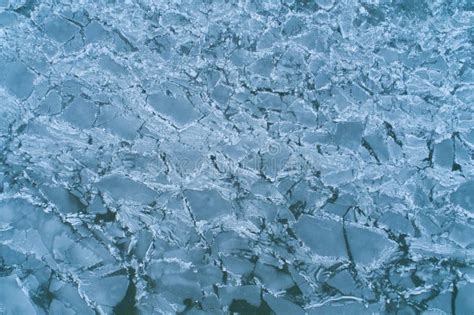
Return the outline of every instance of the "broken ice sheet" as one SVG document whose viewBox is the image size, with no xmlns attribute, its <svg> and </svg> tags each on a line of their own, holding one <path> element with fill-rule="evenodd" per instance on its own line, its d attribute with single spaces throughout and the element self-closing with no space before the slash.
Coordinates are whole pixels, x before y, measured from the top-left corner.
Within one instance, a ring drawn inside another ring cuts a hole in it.
<svg viewBox="0 0 474 315">
<path fill-rule="evenodd" d="M 468 1 L 354 1 L 106 1 L 0 1 L 0 313 L 17 314 L 473 314 L 474 129 L 472 51 L 472 4 Z"/>
<path fill-rule="evenodd" d="M 191 103 L 183 96 L 169 96 L 161 92 L 149 95 L 148 101 L 156 111 L 168 119 L 171 119 L 171 123 L 176 124 L 179 126 L 182 126 L 190 123 L 198 118 L 198 114 Z"/>
<path fill-rule="evenodd" d="M 184 192 L 184 193 L 189 203 L 192 212 L 196 219 L 197 220 L 209 220 L 226 214 L 230 214 L 231 210 L 231 204 L 220 196 L 218 192 L 214 190 L 188 190 Z"/>
</svg>

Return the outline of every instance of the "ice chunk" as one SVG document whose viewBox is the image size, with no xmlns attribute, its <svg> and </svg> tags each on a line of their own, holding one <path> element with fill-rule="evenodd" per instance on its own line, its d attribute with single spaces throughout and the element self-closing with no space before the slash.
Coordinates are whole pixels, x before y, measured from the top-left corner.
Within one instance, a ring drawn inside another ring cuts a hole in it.
<svg viewBox="0 0 474 315">
<path fill-rule="evenodd" d="M 103 214 L 107 213 L 107 210 L 104 205 L 101 197 L 100 196 L 96 196 L 92 202 L 91 202 L 87 208 L 88 212 L 96 214 Z"/>
<path fill-rule="evenodd" d="M 62 302 L 55 299 L 51 303 L 49 309 L 50 314 L 58 314 L 71 315 L 75 315 L 76 313 L 73 309 L 69 308 L 63 303 Z"/>
<path fill-rule="evenodd" d="M 50 289 L 51 293 L 53 293 L 55 298 L 59 300 L 64 304 L 69 306 L 73 306 L 74 310 L 79 314 L 92 315 L 96 313 L 90 308 L 79 294 L 77 287 L 69 283 L 65 283 L 54 278 L 51 282 Z M 60 305 L 56 306 L 60 308 Z"/>
<path fill-rule="evenodd" d="M 97 116 L 95 125 L 99 127 L 104 127 L 114 133 L 126 139 L 131 140 L 135 138 L 141 122 L 136 116 L 126 115 L 122 114 L 120 106 L 103 106 L 100 108 L 100 112 Z"/>
<path fill-rule="evenodd" d="M 356 149 L 360 144 L 362 135 L 364 128 L 363 124 L 360 122 L 341 122 L 337 124 L 336 132 L 334 136 L 335 142 L 336 144 L 352 149 Z"/>
<path fill-rule="evenodd" d="M 90 280 L 87 280 L 80 284 L 80 289 L 92 300 L 101 305 L 110 306 L 115 306 L 124 298 L 129 282 L 126 276 L 110 276 L 112 277 L 98 278 L 94 278 Z"/>
<path fill-rule="evenodd" d="M 107 55 L 102 55 L 99 61 L 99 65 L 104 69 L 109 71 L 113 74 L 118 75 L 122 75 L 127 73 L 127 69 L 123 66 L 115 61 L 114 59 Z"/>
<path fill-rule="evenodd" d="M 221 196 L 216 190 L 206 189 L 204 190 L 187 190 L 184 192 L 186 199 L 187 199 L 195 217 L 198 220 L 209 220 L 226 214 L 230 214 L 232 210 L 231 203 L 223 198 Z"/>
<path fill-rule="evenodd" d="M 0 147 L 2 147 L 2 142 L 6 140 L 9 132 L 10 132 L 11 125 L 17 118 L 18 120 L 18 108 L 15 108 L 13 101 L 8 101 L 4 100 L 3 106 L 0 106 Z"/>
<path fill-rule="evenodd" d="M 55 204 L 58 209 L 63 213 L 70 213 L 77 212 L 85 207 L 78 198 L 69 191 L 61 187 L 56 187 L 48 186 L 44 185 L 41 189 L 46 196 L 51 202 Z"/>
<path fill-rule="evenodd" d="M 0 27 L 10 26 L 16 23 L 18 19 L 16 14 L 14 12 L 8 11 L 4 11 L 0 13 Z M 0 6 L 1 8 L 1 4 Z"/>
<path fill-rule="evenodd" d="M 257 263 L 254 272 L 257 277 L 261 280 L 265 287 L 273 292 L 279 292 L 290 288 L 295 285 L 290 275 L 272 266 L 263 264 L 261 263 Z"/>
<path fill-rule="evenodd" d="M 253 271 L 255 265 L 248 260 L 244 258 L 232 256 L 227 256 L 222 258 L 222 261 L 226 271 L 233 273 L 233 274 L 242 275 L 248 274 Z"/>
<path fill-rule="evenodd" d="M 468 132 L 466 132 L 465 136 L 464 136 L 467 141 L 472 145 L 474 145 L 474 129 L 472 129 Z"/>
<path fill-rule="evenodd" d="M 366 137 L 365 138 L 371 149 L 379 161 L 385 161 L 389 160 L 389 153 L 387 145 L 384 139 L 381 135 L 377 134 L 373 134 Z"/>
<path fill-rule="evenodd" d="M 356 264 L 359 264 L 365 266 L 369 266 L 375 263 L 379 260 L 387 255 L 394 250 L 397 244 L 389 239 L 380 232 L 366 228 L 348 225 L 346 228 L 347 238 L 352 256 Z"/>
<path fill-rule="evenodd" d="M 223 276 L 223 272 L 218 267 L 209 265 L 203 265 L 205 266 L 201 266 L 198 270 L 198 280 L 202 287 L 211 287 L 220 282 Z"/>
<path fill-rule="evenodd" d="M 27 295 L 23 291 L 18 284 L 19 280 L 16 276 L 13 275 L 5 277 L 0 277 L 0 311 L 1 313 L 5 312 L 5 314 L 36 314 L 36 312 L 31 301 Z"/>
<path fill-rule="evenodd" d="M 273 69 L 273 61 L 271 57 L 272 56 L 266 56 L 256 61 L 250 68 L 253 72 L 262 76 L 266 77 L 270 75 Z"/>
<path fill-rule="evenodd" d="M 301 315 L 305 314 L 305 313 L 304 309 L 286 299 L 279 297 L 274 297 L 274 296 L 270 294 L 264 293 L 263 298 L 265 301 L 276 315 L 285 315 L 289 314 L 296 315 Z"/>
<path fill-rule="evenodd" d="M 2 70 L 0 67 L 0 72 L 5 71 L 1 74 L 1 83 L 15 96 L 21 99 L 25 99 L 29 97 L 32 92 L 34 84 L 33 83 L 35 77 L 31 71 L 21 62 L 14 61 L 6 64 Z"/>
<path fill-rule="evenodd" d="M 62 105 L 61 104 L 61 98 L 58 92 L 52 90 L 40 104 L 37 109 L 39 113 L 44 114 L 56 114 L 60 113 Z"/>
<path fill-rule="evenodd" d="M 474 283 L 468 283 L 470 284 L 463 285 L 458 288 L 458 292 L 455 303 L 456 309 L 456 313 L 459 314 L 474 314 Z"/>
<path fill-rule="evenodd" d="M 195 120 L 199 117 L 198 112 L 194 108 L 192 104 L 184 97 L 179 96 L 177 97 L 167 95 L 163 93 L 157 93 L 149 95 L 148 99 L 149 102 L 154 109 L 167 118 L 172 120 L 172 122 L 179 126 L 183 126 L 190 123 Z"/>
<path fill-rule="evenodd" d="M 134 249 L 135 254 L 139 260 L 143 260 L 144 259 L 152 241 L 152 236 L 150 232 L 145 230 L 140 230 L 138 233 L 137 237 L 137 241 L 136 245 L 135 250 Z"/>
<path fill-rule="evenodd" d="M 338 271 L 334 276 L 327 281 L 328 284 L 333 287 L 339 290 L 342 294 L 347 295 L 353 295 L 357 294 L 360 290 L 357 286 L 357 284 L 354 280 L 354 277 L 346 270 L 341 270 L 343 271 Z"/>
<path fill-rule="evenodd" d="M 86 41 L 89 42 L 96 42 L 102 40 L 106 37 L 107 33 L 103 28 L 102 25 L 95 21 L 90 22 L 85 28 L 84 33 L 86 37 Z"/>
<path fill-rule="evenodd" d="M 211 294 L 209 295 L 204 297 L 201 302 L 202 308 L 204 312 L 203 311 L 204 315 L 206 312 L 210 314 L 211 314 L 211 310 L 216 313 L 217 313 L 220 307 L 219 301 L 217 296 L 215 294 Z"/>
<path fill-rule="evenodd" d="M 330 76 L 326 73 L 321 71 L 316 75 L 314 79 L 314 83 L 317 89 L 319 90 L 327 88 L 331 82 L 331 80 Z"/>
<path fill-rule="evenodd" d="M 434 160 L 437 165 L 447 168 L 451 168 L 453 164 L 454 160 L 454 148 L 451 139 L 446 139 L 442 141 L 441 142 L 434 145 Z"/>
<path fill-rule="evenodd" d="M 243 252 L 247 251 L 249 245 L 249 241 L 240 237 L 237 233 L 233 232 L 223 232 L 215 237 L 215 241 L 213 245 L 213 251 L 221 255 L 230 254 L 240 254 Z"/>
<path fill-rule="evenodd" d="M 225 105 L 228 101 L 232 93 L 232 91 L 230 88 L 220 84 L 215 87 L 213 92 L 212 95 L 214 99 L 222 105 Z"/>
<path fill-rule="evenodd" d="M 257 106 L 267 109 L 271 109 L 280 110 L 285 109 L 286 105 L 281 99 L 278 94 L 274 93 L 262 92 L 257 95 L 259 101 Z"/>
<path fill-rule="evenodd" d="M 452 292 L 448 291 L 447 291 L 439 293 L 434 299 L 433 299 L 428 302 L 430 312 L 431 311 L 433 311 L 433 314 L 450 314 L 451 312 L 451 308 Z"/>
<path fill-rule="evenodd" d="M 198 299 L 201 295 L 199 283 L 196 282 L 196 274 L 186 272 L 182 274 L 174 273 L 164 274 L 160 276 L 158 283 L 160 284 L 160 287 L 166 290 L 166 295 L 168 299 L 171 299 L 179 303 L 187 299 L 189 299 L 193 301 Z"/>
<path fill-rule="evenodd" d="M 75 25 L 68 21 L 58 16 L 54 15 L 47 20 L 44 25 L 44 32 L 56 41 L 60 43 L 64 43 L 70 39 L 78 32 L 79 28 Z"/>
<path fill-rule="evenodd" d="M 4 200 L 0 201 L 0 227 L 1 229 L 5 229 L 11 224 L 16 222 L 17 221 L 22 219 L 22 212 L 16 211 L 15 207 L 22 206 L 23 204 L 20 199 L 14 199 L 10 201 L 8 200 Z"/>
<path fill-rule="evenodd" d="M 392 231 L 396 231 L 410 235 L 414 235 L 415 232 L 413 227 L 409 220 L 401 215 L 400 214 L 389 211 L 384 213 L 380 219 L 380 223 L 381 222 L 388 226 Z"/>
<path fill-rule="evenodd" d="M 294 230 L 297 236 L 303 240 L 303 242 L 313 250 L 315 254 L 322 256 L 347 257 L 343 234 L 343 229 L 342 222 L 326 218 L 312 217 L 304 214 L 293 227 Z"/>
<path fill-rule="evenodd" d="M 153 190 L 144 184 L 140 182 L 135 181 L 127 177 L 118 175 L 110 175 L 103 178 L 97 183 L 97 187 L 102 191 L 109 193 L 114 199 L 119 200 L 130 200 L 139 203 L 148 204 L 154 201 L 157 197 L 157 193 Z"/>
<path fill-rule="evenodd" d="M 300 33 L 302 30 L 304 26 L 304 22 L 300 19 L 294 16 L 292 16 L 285 24 L 283 27 L 282 31 L 283 35 L 290 36 L 294 36 Z"/>
<path fill-rule="evenodd" d="M 130 140 L 135 139 L 138 135 L 137 130 L 139 129 L 141 121 L 136 118 L 129 116 L 126 117 L 120 116 L 116 117 L 113 117 L 104 122 L 103 126 L 115 134 L 125 139 Z"/>
<path fill-rule="evenodd" d="M 454 203 L 471 212 L 474 212 L 474 180 L 470 180 L 460 185 L 456 191 L 451 194 L 451 201 Z"/>
<path fill-rule="evenodd" d="M 82 129 L 91 128 L 93 125 L 98 108 L 94 103 L 81 97 L 77 98 L 69 105 L 61 116 L 65 120 L 77 127 Z"/>
<path fill-rule="evenodd" d="M 474 242 L 474 240 L 472 236 L 474 235 L 474 226 L 458 223 L 454 223 L 451 229 L 450 233 L 450 237 L 454 242 L 458 243 L 461 247 L 466 248 L 471 248 L 471 247 Z"/>
</svg>

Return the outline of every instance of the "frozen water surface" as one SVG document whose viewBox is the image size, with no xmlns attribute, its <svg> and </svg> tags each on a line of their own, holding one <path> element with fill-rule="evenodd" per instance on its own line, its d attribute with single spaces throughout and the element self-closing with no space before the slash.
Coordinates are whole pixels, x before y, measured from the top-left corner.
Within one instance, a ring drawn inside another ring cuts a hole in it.
<svg viewBox="0 0 474 315">
<path fill-rule="evenodd" d="M 470 0 L 383 0 L 151 1 L 147 0 L 77 1 L 0 0 L 0 314 L 338 314 L 474 314 L 474 79 L 472 66 L 474 6 Z"/>
</svg>

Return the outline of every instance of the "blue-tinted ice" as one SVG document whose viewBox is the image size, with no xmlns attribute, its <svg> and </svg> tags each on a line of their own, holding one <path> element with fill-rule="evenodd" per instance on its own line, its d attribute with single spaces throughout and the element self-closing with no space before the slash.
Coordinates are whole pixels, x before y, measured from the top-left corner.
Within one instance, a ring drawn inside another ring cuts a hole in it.
<svg viewBox="0 0 474 315">
<path fill-rule="evenodd" d="M 474 6 L 470 0 L 376 0 L 154 1 L 146 0 L 78 1 L 0 0 L 0 314 L 292 314 L 474 314 L 474 78 L 472 65 Z"/>
</svg>

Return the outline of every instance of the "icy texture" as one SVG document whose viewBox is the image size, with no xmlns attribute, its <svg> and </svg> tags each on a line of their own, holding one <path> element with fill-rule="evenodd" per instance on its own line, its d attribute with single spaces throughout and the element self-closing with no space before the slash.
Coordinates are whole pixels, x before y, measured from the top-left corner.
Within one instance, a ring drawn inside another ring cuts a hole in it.
<svg viewBox="0 0 474 315">
<path fill-rule="evenodd" d="M 0 314 L 284 314 L 474 314 L 474 79 L 472 70 L 474 7 L 470 0 L 381 0 L 151 1 L 147 0 L 89 1 L 0 0 Z"/>
</svg>

